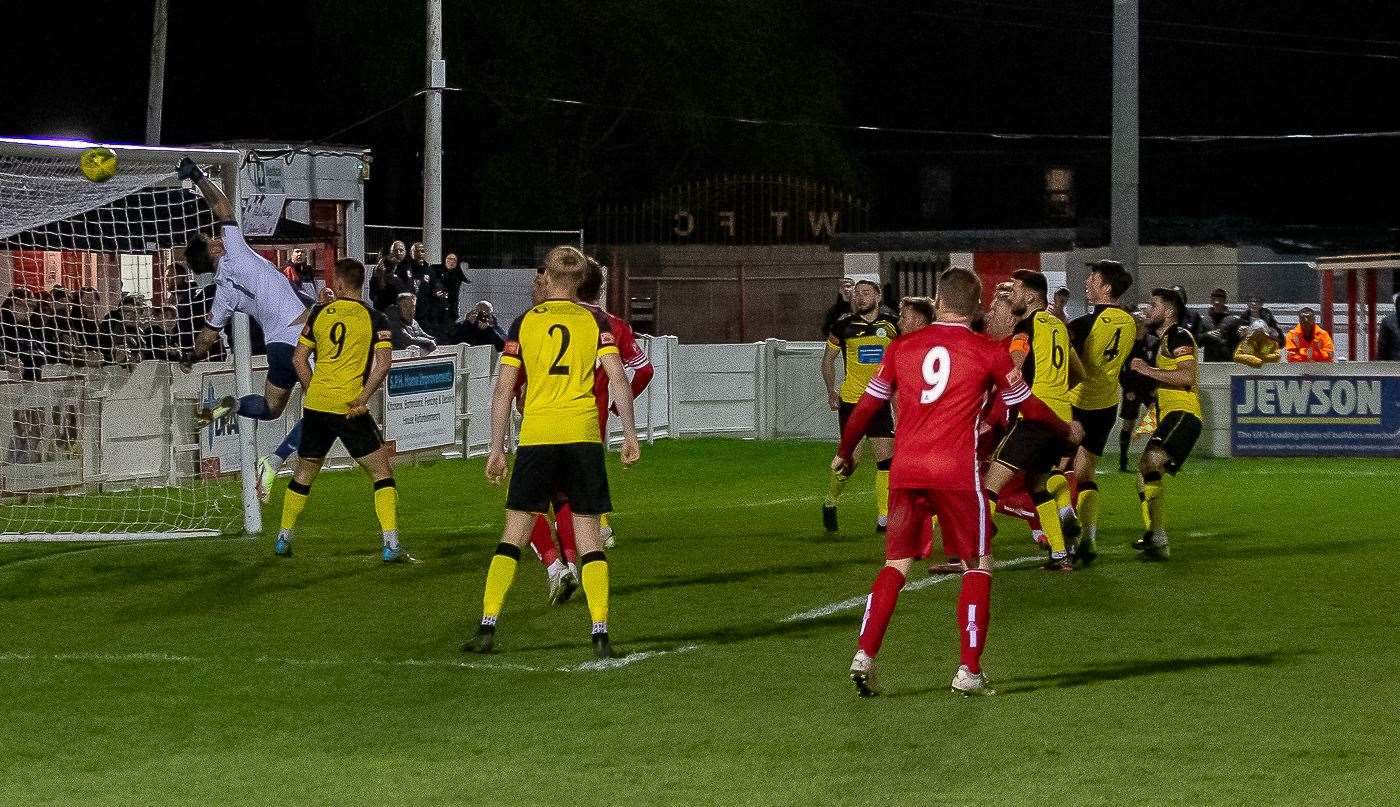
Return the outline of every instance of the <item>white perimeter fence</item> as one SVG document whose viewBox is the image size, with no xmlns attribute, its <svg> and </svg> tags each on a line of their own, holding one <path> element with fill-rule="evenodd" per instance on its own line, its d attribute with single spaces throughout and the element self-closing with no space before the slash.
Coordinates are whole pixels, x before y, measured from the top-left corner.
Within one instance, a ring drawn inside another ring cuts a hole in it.
<svg viewBox="0 0 1400 807">
<path fill-rule="evenodd" d="M 131 370 L 107 368 L 103 377 L 86 379 L 75 389 L 49 390 L 49 386 L 74 383 L 60 365 L 45 368 L 50 381 L 0 383 L 0 398 L 14 400 L 58 394 L 79 399 L 98 425 L 81 469 L 67 469 L 64 485 L 91 489 L 117 489 L 170 483 L 183 474 L 177 469 L 194 467 L 207 477 L 239 470 L 238 421 L 233 416 L 196 431 L 189 415 L 197 401 L 212 402 L 233 391 L 233 368 L 227 363 L 201 363 L 189 375 L 169 363 L 145 362 Z M 655 368 L 655 379 L 635 403 L 638 431 L 643 440 L 708 435 L 752 439 L 837 439 L 837 417 L 828 407 L 819 368 L 824 343 L 772 341 L 748 344 L 680 344 L 675 337 L 641 338 Z M 443 346 L 430 355 L 398 350 L 391 376 L 371 409 L 402 462 L 484 455 L 488 447 L 490 399 L 497 362 L 490 346 Z M 1228 456 L 1231 452 L 1232 379 L 1239 377 L 1297 378 L 1312 388 L 1324 389 L 1328 378 L 1400 379 L 1400 362 L 1340 362 L 1333 364 L 1274 364 L 1254 371 L 1232 363 L 1201 363 L 1200 384 L 1206 431 L 1196 450 L 1201 455 Z M 257 452 L 271 453 L 300 414 L 299 389 L 281 419 L 257 424 Z M 253 389 L 262 389 L 266 360 L 254 357 Z M 331 467 L 353 464 L 338 444 L 327 460 Z M 0 418 L 0 444 L 8 437 L 10 418 Z M 1385 410 L 1400 406 L 1386 391 Z M 614 416 L 611 432 L 615 441 L 620 433 Z M 1386 381 L 1384 390 L 1396 390 L 1398 382 Z M 30 478 L 31 487 L 52 487 Z M 23 467 L 11 465 L 6 470 L 13 475 Z"/>
</svg>

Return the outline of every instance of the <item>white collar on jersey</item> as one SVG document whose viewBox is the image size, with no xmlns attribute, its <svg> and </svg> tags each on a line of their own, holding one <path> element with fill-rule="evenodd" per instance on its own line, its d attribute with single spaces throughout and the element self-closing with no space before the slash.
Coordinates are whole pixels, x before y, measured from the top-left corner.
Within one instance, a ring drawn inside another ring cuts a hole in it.
<svg viewBox="0 0 1400 807">
<path fill-rule="evenodd" d="M 950 327 L 960 327 L 971 330 L 969 323 L 938 321 L 931 323 L 931 325 L 936 325 Z"/>
</svg>

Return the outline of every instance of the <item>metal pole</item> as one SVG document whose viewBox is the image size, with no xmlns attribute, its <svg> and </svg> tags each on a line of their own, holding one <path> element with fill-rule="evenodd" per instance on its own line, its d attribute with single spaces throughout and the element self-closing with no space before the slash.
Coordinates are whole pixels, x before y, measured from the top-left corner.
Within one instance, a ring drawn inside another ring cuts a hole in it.
<svg viewBox="0 0 1400 807">
<path fill-rule="evenodd" d="M 153 32 L 150 55 L 150 68 L 145 139 L 146 145 L 159 145 L 161 138 L 161 131 L 167 39 L 168 0 L 156 0 L 154 13 Z"/>
<path fill-rule="evenodd" d="M 425 97 L 425 133 L 423 165 L 424 198 L 423 205 L 423 242 L 428 263 L 442 263 L 442 94 L 446 84 L 446 68 L 442 48 L 442 0 L 427 0 L 426 52 L 427 90 Z"/>
<path fill-rule="evenodd" d="M 1139 0 L 1114 0 L 1113 33 L 1110 236 L 1112 256 L 1135 274 L 1138 268 L 1139 222 Z"/>
</svg>

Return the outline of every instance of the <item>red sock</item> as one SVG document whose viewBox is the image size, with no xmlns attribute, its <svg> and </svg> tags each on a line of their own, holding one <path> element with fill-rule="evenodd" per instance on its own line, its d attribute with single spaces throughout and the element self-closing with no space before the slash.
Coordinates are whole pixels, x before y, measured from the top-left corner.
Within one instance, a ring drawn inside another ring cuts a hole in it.
<svg viewBox="0 0 1400 807">
<path fill-rule="evenodd" d="M 558 552 L 548 520 L 541 515 L 536 517 L 530 536 L 530 542 L 543 564 L 548 566 L 558 559 Z"/>
<path fill-rule="evenodd" d="M 566 503 L 561 503 L 555 509 L 555 524 L 566 561 L 571 564 L 577 564 L 577 553 L 571 507 Z"/>
<path fill-rule="evenodd" d="M 961 663 L 974 673 L 980 672 L 980 658 L 985 647 L 988 630 L 991 576 L 990 572 L 982 569 L 971 569 L 962 575 L 961 590 L 958 602 L 957 617 L 960 633 Z"/>
<path fill-rule="evenodd" d="M 887 566 L 882 568 L 874 581 L 859 635 L 858 648 L 871 657 L 875 657 L 880 648 L 900 592 L 905 582 L 905 577 L 897 569 Z"/>
</svg>

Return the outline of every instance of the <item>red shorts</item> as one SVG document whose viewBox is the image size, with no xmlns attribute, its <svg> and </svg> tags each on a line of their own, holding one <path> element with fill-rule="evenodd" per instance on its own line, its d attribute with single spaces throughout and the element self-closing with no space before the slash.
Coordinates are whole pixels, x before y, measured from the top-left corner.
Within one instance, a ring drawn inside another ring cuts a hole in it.
<svg viewBox="0 0 1400 807">
<path fill-rule="evenodd" d="M 985 496 L 981 491 L 952 491 L 901 488 L 890 491 L 886 549 L 887 560 L 926 557 L 931 551 L 931 516 L 938 516 L 942 541 L 946 554 L 967 560 L 970 564 L 977 558 L 991 553 L 992 526 Z"/>
</svg>

